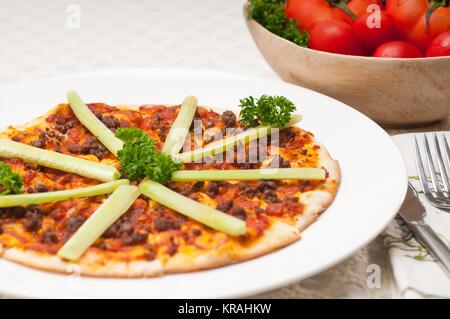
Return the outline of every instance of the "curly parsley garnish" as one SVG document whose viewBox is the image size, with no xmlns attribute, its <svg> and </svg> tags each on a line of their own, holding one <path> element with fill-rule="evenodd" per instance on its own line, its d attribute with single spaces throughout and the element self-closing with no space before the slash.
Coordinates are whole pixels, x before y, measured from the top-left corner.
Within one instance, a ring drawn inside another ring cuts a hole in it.
<svg viewBox="0 0 450 319">
<path fill-rule="evenodd" d="M 285 0 L 249 0 L 249 10 L 248 18 L 256 21 L 266 28 L 267 30 L 301 46 L 308 47 L 309 41 L 309 34 L 300 30 L 298 24 L 295 20 L 289 18 L 285 15 L 284 8 Z"/>
<path fill-rule="evenodd" d="M 0 195 L 17 194 L 21 193 L 21 190 L 23 183 L 22 177 L 18 174 L 12 171 L 10 166 L 0 161 Z"/>
<path fill-rule="evenodd" d="M 241 109 L 240 114 L 240 121 L 252 127 L 260 125 L 265 125 L 275 127 L 283 127 L 290 121 L 292 112 L 296 111 L 296 107 L 293 102 L 282 96 L 270 96 L 264 95 L 257 99 L 251 96 L 240 100 L 240 105 Z"/>
<path fill-rule="evenodd" d="M 123 148 L 118 153 L 118 157 L 121 164 L 121 172 L 127 176 L 130 180 L 135 181 L 147 177 L 152 180 L 159 183 L 164 184 L 170 180 L 173 172 L 180 169 L 181 163 L 175 162 L 171 156 L 162 153 L 157 150 L 154 140 L 143 131 L 136 128 L 121 128 L 116 131 L 115 135 L 125 143 Z"/>
</svg>

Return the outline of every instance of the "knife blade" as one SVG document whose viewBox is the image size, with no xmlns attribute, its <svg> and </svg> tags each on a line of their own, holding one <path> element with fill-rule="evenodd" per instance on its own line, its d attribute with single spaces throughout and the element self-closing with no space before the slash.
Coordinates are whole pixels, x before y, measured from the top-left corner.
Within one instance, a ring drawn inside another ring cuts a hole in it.
<svg viewBox="0 0 450 319">
<path fill-rule="evenodd" d="M 415 191 L 411 184 L 409 184 L 406 196 L 401 208 L 400 209 L 399 214 L 405 222 L 419 243 L 421 243 L 436 260 L 450 279 L 450 249 L 436 234 L 429 225 L 425 222 L 426 210 L 415 194 Z"/>
</svg>

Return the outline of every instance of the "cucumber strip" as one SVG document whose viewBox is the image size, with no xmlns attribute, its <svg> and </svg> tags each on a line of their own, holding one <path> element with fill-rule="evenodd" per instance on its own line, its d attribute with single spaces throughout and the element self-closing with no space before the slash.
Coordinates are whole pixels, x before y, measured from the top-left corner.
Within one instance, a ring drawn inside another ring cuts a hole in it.
<svg viewBox="0 0 450 319">
<path fill-rule="evenodd" d="M 173 156 L 179 153 L 183 146 L 185 142 L 187 136 L 197 108 L 198 99 L 194 96 L 188 96 L 184 101 L 180 109 L 177 117 L 173 123 L 168 134 L 161 151 L 162 152 L 168 155 L 172 155 Z"/>
<path fill-rule="evenodd" d="M 57 253 L 59 257 L 74 261 L 80 258 L 91 245 L 118 219 L 128 210 L 140 195 L 139 187 L 128 185 L 122 185 L 117 188 L 109 197 L 88 219 L 64 245 Z"/>
<path fill-rule="evenodd" d="M 86 177 L 99 180 L 105 182 L 116 180 L 120 177 L 120 173 L 114 167 L 107 165 L 51 151 L 4 139 L 0 139 L 0 157 L 13 158 L 19 158 L 25 161 L 67 172 L 77 174 Z"/>
<path fill-rule="evenodd" d="M 75 198 L 90 197 L 112 193 L 114 191 L 121 185 L 128 185 L 130 181 L 123 179 L 114 181 L 93 186 L 75 189 L 58 191 L 43 193 L 24 194 L 0 196 L 0 208 L 33 205 L 45 203 L 62 201 Z"/>
<path fill-rule="evenodd" d="M 217 141 L 215 141 L 202 148 L 187 152 L 181 153 L 173 157 L 185 163 L 193 162 L 199 159 L 210 155 L 214 155 L 218 153 L 223 152 L 231 147 L 241 142 L 244 144 L 262 137 L 270 134 L 273 128 L 268 126 L 259 126 L 261 127 L 251 128 L 243 132 L 233 136 L 229 136 Z M 284 127 L 280 129 L 286 128 L 293 125 L 297 123 L 302 119 L 301 115 L 293 115 L 290 122 Z"/>
<path fill-rule="evenodd" d="M 80 97 L 76 92 L 72 91 L 66 94 L 67 98 L 72 110 L 78 119 L 99 141 L 112 153 L 117 156 L 118 151 L 123 148 L 123 141 L 115 137 L 114 133 L 105 126 L 92 112 L 84 103 Z"/>
<path fill-rule="evenodd" d="M 246 233 L 246 225 L 245 221 L 224 213 L 206 205 L 193 200 L 187 197 L 183 196 L 160 184 L 149 180 L 148 180 L 141 183 L 139 187 L 142 193 L 157 202 L 182 214 L 214 229 L 223 232 L 232 236 L 238 236 Z"/>
<path fill-rule="evenodd" d="M 264 169 L 234 170 L 185 170 L 175 171 L 172 175 L 172 181 L 182 182 L 191 181 L 211 181 L 234 180 L 312 180 L 324 180 L 326 176 L 325 170 L 318 168 L 266 168 Z"/>
</svg>

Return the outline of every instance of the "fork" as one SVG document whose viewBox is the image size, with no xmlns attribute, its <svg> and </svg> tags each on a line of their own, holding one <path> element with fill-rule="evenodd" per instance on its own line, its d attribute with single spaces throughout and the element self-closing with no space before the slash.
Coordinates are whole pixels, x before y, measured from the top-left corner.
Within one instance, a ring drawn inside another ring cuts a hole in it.
<svg viewBox="0 0 450 319">
<path fill-rule="evenodd" d="M 430 144 L 427 136 L 424 132 L 423 137 L 423 142 L 425 151 L 425 155 L 428 171 L 433 188 L 433 192 L 431 191 L 426 173 L 418 143 L 416 136 L 414 136 L 414 148 L 416 163 L 420 184 L 423 192 L 428 201 L 434 206 L 440 209 L 450 210 L 450 185 L 448 177 L 447 170 L 450 172 L 450 149 L 449 144 L 445 135 L 442 135 L 442 141 L 444 151 L 442 151 L 438 138 L 436 134 L 433 135 L 434 145 L 438 166 L 438 172 L 436 172 L 434 161 L 430 148 Z M 443 154 L 445 151 L 448 163 L 445 162 Z M 442 188 L 440 184 L 438 174 L 441 176 Z"/>
</svg>

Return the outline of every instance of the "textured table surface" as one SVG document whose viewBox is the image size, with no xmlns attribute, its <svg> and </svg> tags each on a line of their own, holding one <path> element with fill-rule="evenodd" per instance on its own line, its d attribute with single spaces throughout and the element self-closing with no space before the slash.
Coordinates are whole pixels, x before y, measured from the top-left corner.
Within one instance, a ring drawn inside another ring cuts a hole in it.
<svg viewBox="0 0 450 319">
<path fill-rule="evenodd" d="M 50 75 L 98 70 L 148 66 L 197 68 L 238 73 L 254 77 L 277 78 L 258 52 L 245 26 L 242 15 L 243 0 L 136 0 L 132 1 L 118 0 L 58 0 L 0 0 L 0 86 L 24 80 Z M 265 298 L 352 297 L 371 298 L 396 297 L 397 293 L 386 252 L 381 242 L 377 239 L 350 258 L 329 270 L 306 280 L 260 296 Z M 381 267 L 381 287 L 370 289 L 366 283 L 368 275 L 367 266 L 374 263 Z M 415 129 L 415 131 L 434 130 L 450 130 L 450 121 L 428 127 Z M 411 131 L 411 129 L 389 130 L 391 134 Z"/>
</svg>

